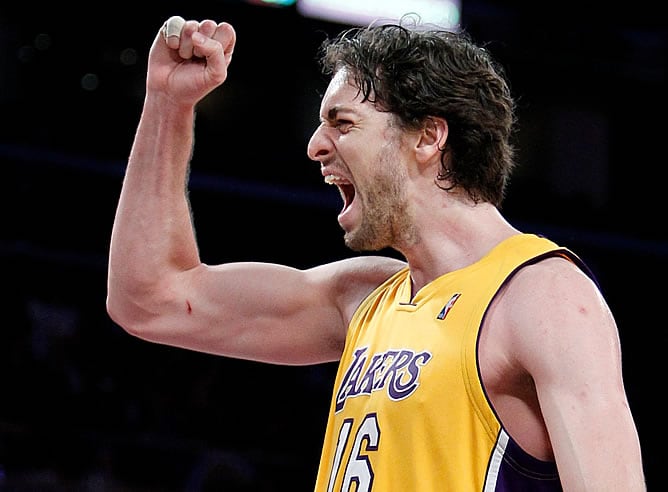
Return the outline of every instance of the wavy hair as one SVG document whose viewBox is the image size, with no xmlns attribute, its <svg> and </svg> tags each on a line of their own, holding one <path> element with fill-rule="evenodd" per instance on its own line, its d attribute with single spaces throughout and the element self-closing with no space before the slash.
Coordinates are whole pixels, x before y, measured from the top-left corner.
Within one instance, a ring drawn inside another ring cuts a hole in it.
<svg viewBox="0 0 668 492">
<path fill-rule="evenodd" d="M 432 117 L 441 117 L 447 121 L 449 130 L 447 141 L 441 155 L 441 168 L 436 178 L 437 184 L 444 189 L 461 188 L 476 202 L 485 201 L 500 207 L 514 165 L 514 148 L 511 142 L 515 121 L 515 105 L 503 69 L 486 48 L 473 42 L 471 36 L 463 30 L 451 31 L 428 27 L 409 26 L 400 24 L 385 24 L 351 28 L 321 43 L 319 56 L 323 75 L 332 75 L 343 67 L 349 71 L 351 80 L 359 89 L 364 99 L 374 103 L 379 110 L 393 112 L 402 128 L 418 130 Z"/>
</svg>

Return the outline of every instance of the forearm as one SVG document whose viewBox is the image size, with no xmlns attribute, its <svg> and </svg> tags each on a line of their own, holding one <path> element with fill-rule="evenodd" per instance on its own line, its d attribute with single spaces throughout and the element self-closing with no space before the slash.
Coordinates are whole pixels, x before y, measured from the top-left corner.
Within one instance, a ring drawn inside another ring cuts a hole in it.
<svg viewBox="0 0 668 492">
<path fill-rule="evenodd" d="M 149 95 L 146 99 L 130 155 L 113 226 L 110 248 L 108 285 L 109 305 L 115 309 L 124 310 L 126 300 L 132 299 L 132 305 L 140 304 L 151 296 L 160 296 L 160 284 L 171 275 L 191 268 L 199 264 L 199 254 L 193 230 L 186 190 L 188 169 L 193 141 L 194 112 L 192 106 L 178 106 L 162 97 Z"/>
</svg>

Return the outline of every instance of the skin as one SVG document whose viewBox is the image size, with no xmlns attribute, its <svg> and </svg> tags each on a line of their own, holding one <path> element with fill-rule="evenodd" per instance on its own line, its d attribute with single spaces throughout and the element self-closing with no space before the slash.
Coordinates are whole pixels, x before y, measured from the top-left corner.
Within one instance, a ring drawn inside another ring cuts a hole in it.
<svg viewBox="0 0 668 492">
<path fill-rule="evenodd" d="M 107 309 L 112 319 L 130 334 L 153 342 L 235 358 L 296 365 L 339 360 L 349 322 L 360 301 L 390 275 L 408 264 L 415 292 L 437 277 L 477 261 L 500 242 L 519 232 L 490 203 L 473 204 L 461 190 L 446 192 L 435 185 L 440 153 L 448 137 L 447 121 L 433 117 L 420 131 L 401 132 L 391 116 L 360 100 L 345 71 L 335 74 L 323 98 L 319 124 L 308 145 L 308 156 L 319 164 L 326 182 L 340 186 L 344 204 L 338 218 L 347 245 L 354 250 L 378 250 L 389 246 L 404 255 L 405 262 L 381 256 L 354 257 L 304 270 L 281 265 L 248 262 L 207 265 L 200 258 L 185 189 L 193 141 L 194 111 L 196 104 L 225 81 L 237 38 L 229 23 L 185 21 L 180 35 L 166 39 L 159 32 L 151 46 L 144 105 L 130 157 L 113 227 L 109 261 Z M 553 258 L 522 269 L 495 300 L 483 326 L 479 351 L 482 382 L 507 430 L 524 449 L 539 459 L 556 459 L 565 491 L 645 491 L 639 440 L 623 386 L 619 338 L 614 318 L 593 282 L 567 260 Z"/>
</svg>

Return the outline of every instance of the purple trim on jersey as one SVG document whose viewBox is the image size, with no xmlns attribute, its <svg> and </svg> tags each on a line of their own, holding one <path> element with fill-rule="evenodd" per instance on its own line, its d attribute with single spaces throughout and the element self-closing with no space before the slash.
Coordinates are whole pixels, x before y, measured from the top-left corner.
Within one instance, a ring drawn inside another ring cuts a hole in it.
<svg viewBox="0 0 668 492">
<path fill-rule="evenodd" d="M 493 454 L 490 458 L 485 485 L 483 492 L 559 492 L 563 491 L 555 463 L 539 460 L 525 452 L 502 428 L 497 439 L 497 444 Z M 558 247 L 556 249 L 548 251 L 530 259 L 520 265 L 508 275 L 501 285 L 506 285 L 513 276 L 524 266 L 535 263 L 548 257 L 562 256 L 568 258 L 599 286 L 592 270 L 576 255 L 567 249 Z M 484 393 L 490 406 L 497 417 L 501 421 L 492 404 L 486 389 L 482 383 L 482 377 L 480 373 L 480 365 L 478 360 L 478 376 Z M 477 345 L 480 343 L 480 333 L 487 314 L 486 310 L 481 321 L 481 328 L 478 334 Z M 480 347 L 476 346 L 476 356 Z"/>
<path fill-rule="evenodd" d="M 562 488 L 555 463 L 536 459 L 527 453 L 501 429 L 495 453 L 501 459 L 495 466 L 491 463 L 484 492 L 562 492 Z"/>
</svg>

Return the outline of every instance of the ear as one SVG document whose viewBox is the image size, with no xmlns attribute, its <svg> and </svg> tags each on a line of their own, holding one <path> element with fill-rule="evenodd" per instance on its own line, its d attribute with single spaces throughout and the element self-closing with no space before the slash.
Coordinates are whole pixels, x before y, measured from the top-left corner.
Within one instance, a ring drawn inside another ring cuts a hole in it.
<svg viewBox="0 0 668 492">
<path fill-rule="evenodd" d="M 418 136 L 415 148 L 416 158 L 423 163 L 431 161 L 435 156 L 439 158 L 445 147 L 448 135 L 448 125 L 445 119 L 438 117 L 428 117 L 425 121 L 423 127 Z"/>
</svg>

